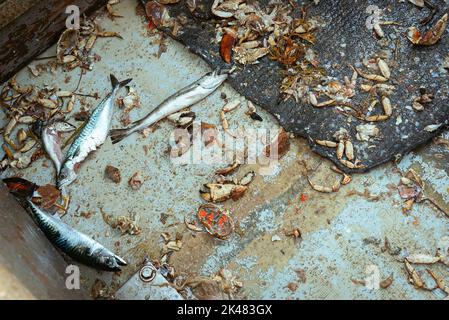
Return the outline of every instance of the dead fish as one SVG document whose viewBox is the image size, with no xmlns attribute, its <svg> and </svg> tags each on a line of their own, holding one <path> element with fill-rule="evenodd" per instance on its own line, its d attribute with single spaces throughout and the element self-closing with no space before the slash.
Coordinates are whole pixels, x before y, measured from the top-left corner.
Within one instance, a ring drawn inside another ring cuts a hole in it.
<svg viewBox="0 0 449 320">
<path fill-rule="evenodd" d="M 173 113 L 190 106 L 200 101 L 216 90 L 228 77 L 228 71 L 217 69 L 214 71 L 207 74 L 195 82 L 187 86 L 165 100 L 145 117 L 135 122 L 129 127 L 127 128 L 111 130 L 110 134 L 112 143 L 116 143 L 135 132 L 142 130 L 152 125 L 162 119 Z"/>
<path fill-rule="evenodd" d="M 26 203 L 32 213 L 34 220 L 50 241 L 60 250 L 75 260 L 92 267 L 107 271 L 120 271 L 122 266 L 126 266 L 127 262 L 109 250 L 99 243 L 82 233 L 77 231 L 61 221 L 61 220 L 45 212 L 34 204 L 30 199 L 26 199 Z"/>
<path fill-rule="evenodd" d="M 59 174 L 57 184 L 60 189 L 70 184 L 76 179 L 75 166 L 79 164 L 93 151 L 103 144 L 107 137 L 109 132 L 112 119 L 115 93 L 122 87 L 128 84 L 133 79 L 127 79 L 120 82 L 111 73 L 110 77 L 112 86 L 112 90 L 100 103 L 91 114 L 91 116 L 77 136 L 74 140 L 66 154 Z"/>
<path fill-rule="evenodd" d="M 47 125 L 42 129 L 41 136 L 43 147 L 47 154 L 53 162 L 56 170 L 56 174 L 58 177 L 62 164 L 61 136 L 60 134 L 63 132 L 68 132 L 75 131 L 76 127 L 64 121 L 58 121 Z"/>
<path fill-rule="evenodd" d="M 31 200 L 36 191 L 38 186 L 32 182 L 21 178 L 7 178 L 2 180 L 6 185 L 11 193 L 24 203 L 25 207 L 29 209 L 35 222 L 53 244 L 63 252 L 75 260 L 92 267 L 107 271 L 120 271 L 120 267 L 127 265 L 126 261 L 86 235 L 75 230 L 57 218 L 44 211 L 34 204 Z"/>
</svg>

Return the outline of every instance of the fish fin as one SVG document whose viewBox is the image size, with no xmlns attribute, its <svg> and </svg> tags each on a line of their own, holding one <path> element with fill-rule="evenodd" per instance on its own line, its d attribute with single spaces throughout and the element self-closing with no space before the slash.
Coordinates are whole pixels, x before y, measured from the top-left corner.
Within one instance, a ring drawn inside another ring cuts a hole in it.
<svg viewBox="0 0 449 320">
<path fill-rule="evenodd" d="M 117 79 L 113 74 L 110 74 L 110 78 L 112 87 L 113 89 L 122 87 L 126 85 L 132 81 L 132 78 L 127 79 L 120 82 Z"/>
<path fill-rule="evenodd" d="M 122 129 L 116 129 L 110 130 L 110 133 L 109 133 L 112 143 L 115 144 L 119 142 L 123 139 L 127 137 L 130 133 L 129 129 L 128 128 L 124 128 Z"/>
<path fill-rule="evenodd" d="M 36 190 L 37 190 L 38 186 L 34 183 L 25 179 L 17 177 L 10 177 L 12 178 L 7 178 L 3 179 L 3 181 L 6 185 L 10 192 L 11 193 L 15 196 L 22 199 L 27 199 L 31 198 Z"/>
</svg>

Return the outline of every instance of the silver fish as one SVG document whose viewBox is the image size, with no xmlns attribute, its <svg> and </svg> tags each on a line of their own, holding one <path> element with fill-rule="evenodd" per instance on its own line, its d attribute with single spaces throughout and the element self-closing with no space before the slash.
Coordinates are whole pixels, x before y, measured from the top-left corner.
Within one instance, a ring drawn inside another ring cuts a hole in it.
<svg viewBox="0 0 449 320">
<path fill-rule="evenodd" d="M 111 78 L 112 90 L 99 104 L 92 113 L 90 117 L 69 148 L 63 162 L 58 178 L 57 185 L 61 189 L 73 182 L 76 178 L 75 166 L 83 161 L 87 157 L 89 153 L 95 150 L 105 142 L 109 132 L 112 119 L 115 93 L 122 87 L 129 83 L 133 79 L 127 79 L 120 82 L 111 74 L 110 77 Z"/>
<path fill-rule="evenodd" d="M 28 198 L 25 203 L 31 211 L 34 219 L 39 227 L 44 233 L 53 245 L 73 259 L 86 265 L 107 271 L 120 271 L 120 266 L 126 266 L 127 262 L 109 250 L 99 243 L 82 233 L 77 231 L 66 224 L 59 219 L 45 212 L 38 207 Z"/>
<path fill-rule="evenodd" d="M 53 162 L 55 166 L 56 170 L 56 174 L 58 177 L 62 164 L 61 136 L 61 132 L 68 132 L 75 131 L 76 127 L 67 122 L 61 121 L 56 121 L 58 122 L 51 123 L 45 126 L 42 130 L 41 136 L 43 147 L 47 154 Z"/>
<path fill-rule="evenodd" d="M 185 87 L 163 101 L 162 103 L 143 118 L 135 122 L 127 128 L 111 130 L 110 134 L 112 143 L 116 143 L 133 133 L 146 128 L 173 113 L 188 107 L 198 102 L 206 97 L 216 90 L 228 77 L 228 71 L 217 69 L 216 70 L 207 74 L 195 82 Z"/>
</svg>

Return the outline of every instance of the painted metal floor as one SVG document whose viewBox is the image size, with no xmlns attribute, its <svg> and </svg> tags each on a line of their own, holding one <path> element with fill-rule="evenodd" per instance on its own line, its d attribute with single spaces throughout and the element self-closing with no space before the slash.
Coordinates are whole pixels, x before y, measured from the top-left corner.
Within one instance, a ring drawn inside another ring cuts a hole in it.
<svg viewBox="0 0 449 320">
<path fill-rule="evenodd" d="M 150 136 L 135 135 L 114 146 L 108 141 L 83 164 L 76 182 L 69 187 L 72 198 L 69 211 L 63 220 L 109 247 L 128 260 L 129 266 L 119 275 L 98 272 L 86 267 L 81 269 L 83 287 L 89 290 L 96 279 L 103 279 L 113 292 L 128 280 L 139 268 L 146 254 L 153 259 L 160 259 L 163 245 L 161 233 L 182 234 L 183 247 L 172 255 L 171 262 L 176 271 L 210 276 L 224 266 L 243 281 L 242 296 L 251 299 L 441 299 L 441 292 L 417 290 L 409 283 L 403 264 L 387 253 L 380 252 L 386 235 L 393 247 L 401 248 L 403 253 L 419 252 L 433 254 L 449 234 L 449 217 L 429 204 L 416 204 L 409 215 L 402 214 L 402 202 L 396 189 L 400 176 L 389 163 L 366 174 L 354 176 L 352 182 L 337 193 L 323 194 L 312 190 L 307 182 L 303 161 L 307 163 L 313 182 L 324 184 L 338 177 L 329 169 L 330 163 L 310 151 L 305 141 L 293 138 L 291 149 L 276 168 L 272 176 L 257 175 L 243 198 L 235 202 L 229 199 L 223 206 L 232 210 L 233 219 L 238 221 L 242 232 L 225 241 L 214 240 L 208 234 L 193 234 L 184 226 L 184 216 L 195 212 L 202 201 L 198 192 L 202 185 L 213 180 L 215 170 L 224 164 L 204 164 L 174 165 L 167 154 L 168 138 L 173 126 L 167 122 L 161 122 Z M 210 70 L 205 63 L 176 42 L 166 39 L 167 51 L 157 58 L 159 36 L 149 37 L 140 17 L 135 14 L 135 1 L 125 0 L 114 8 L 124 17 L 112 21 L 105 15 L 98 17 L 99 24 L 107 30 L 120 32 L 124 40 L 113 38 L 98 39 L 93 50 L 102 57 L 83 78 L 81 88 L 84 93 L 98 92 L 102 98 L 110 88 L 108 76 L 111 72 L 121 79 L 131 77 L 141 100 L 141 107 L 130 112 L 133 120 L 143 116 L 165 98 Z M 421 174 L 429 189 L 428 196 L 449 213 L 449 151 L 443 146 L 429 145 L 405 157 L 399 164 L 400 169 L 414 168 Z M 221 91 L 229 97 L 237 97 L 237 93 L 226 84 L 212 95 L 192 108 L 198 119 L 220 126 Z M 79 69 L 68 73 L 44 74 L 35 78 L 25 69 L 18 74 L 19 84 L 58 84 L 62 90 L 73 90 L 78 80 Z M 108 215 L 133 215 L 142 231 L 138 236 L 122 235 L 104 222 L 100 208 Z M 259 109 L 264 121 L 257 123 L 244 114 L 246 108 L 240 108 L 229 115 L 230 126 L 277 128 L 277 123 L 269 114 Z M 54 183 L 54 170 L 49 159 L 41 159 L 23 172 L 25 177 L 41 184 Z M 353 283 L 350 279 L 364 279 L 372 266 L 379 271 L 381 280 L 393 274 L 394 281 L 388 289 L 372 290 Z M 117 185 L 104 179 L 104 170 L 107 164 L 119 167 L 123 181 Z M 138 170 L 145 179 L 139 191 L 132 191 L 126 181 Z M 430 267 L 449 281 L 449 268 L 439 264 Z M 302 238 L 298 241 L 284 235 L 286 230 L 301 229 Z M 236 174 L 241 176 L 251 169 L 259 170 L 257 165 L 244 165 Z M 352 194 L 354 190 L 362 193 L 366 190 L 380 199 Z M 121 111 L 116 111 L 114 126 L 118 128 Z M 87 97 L 85 101 L 94 107 L 99 101 Z M 56 50 L 53 46 L 42 55 L 53 55 Z M 82 212 L 91 212 L 91 218 L 83 218 Z M 298 270 L 303 270 L 304 277 L 298 279 Z M 273 235 L 278 235 L 281 240 L 272 242 Z M 299 200 L 302 193 L 306 196 L 306 201 Z M 63 83 L 67 76 L 72 77 L 68 83 Z M 74 113 L 80 107 L 77 102 Z M 11 170 L 4 175 L 15 174 Z"/>
</svg>

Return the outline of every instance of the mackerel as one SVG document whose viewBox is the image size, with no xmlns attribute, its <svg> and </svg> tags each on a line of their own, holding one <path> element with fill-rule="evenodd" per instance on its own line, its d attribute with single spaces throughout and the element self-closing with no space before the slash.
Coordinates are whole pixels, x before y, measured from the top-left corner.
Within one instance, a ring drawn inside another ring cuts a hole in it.
<svg viewBox="0 0 449 320">
<path fill-rule="evenodd" d="M 117 91 L 122 87 L 129 83 L 132 79 L 127 79 L 120 82 L 111 74 L 110 77 L 112 86 L 112 90 L 100 103 L 94 110 L 88 120 L 70 146 L 65 157 L 58 177 L 57 186 L 61 189 L 73 182 L 76 178 L 75 168 L 93 151 L 105 142 L 109 132 L 112 119 L 114 103 L 114 98 Z"/>
<path fill-rule="evenodd" d="M 120 266 L 127 266 L 126 261 L 83 233 L 77 231 L 66 224 L 59 219 L 44 211 L 33 203 L 32 199 L 35 194 L 39 186 L 32 182 L 18 177 L 12 177 L 3 179 L 10 193 L 14 195 L 30 212 L 33 219 L 49 240 L 55 246 L 70 257 L 79 262 L 102 270 L 111 271 L 120 271 Z"/>
<path fill-rule="evenodd" d="M 62 220 L 51 215 L 45 212 L 33 203 L 30 199 L 26 199 L 26 204 L 29 208 L 36 223 L 52 244 L 73 259 L 86 265 L 107 271 L 120 271 L 122 266 L 126 266 L 127 262 L 109 250 L 99 243 L 82 233 L 77 231 L 66 224 Z"/>
</svg>

